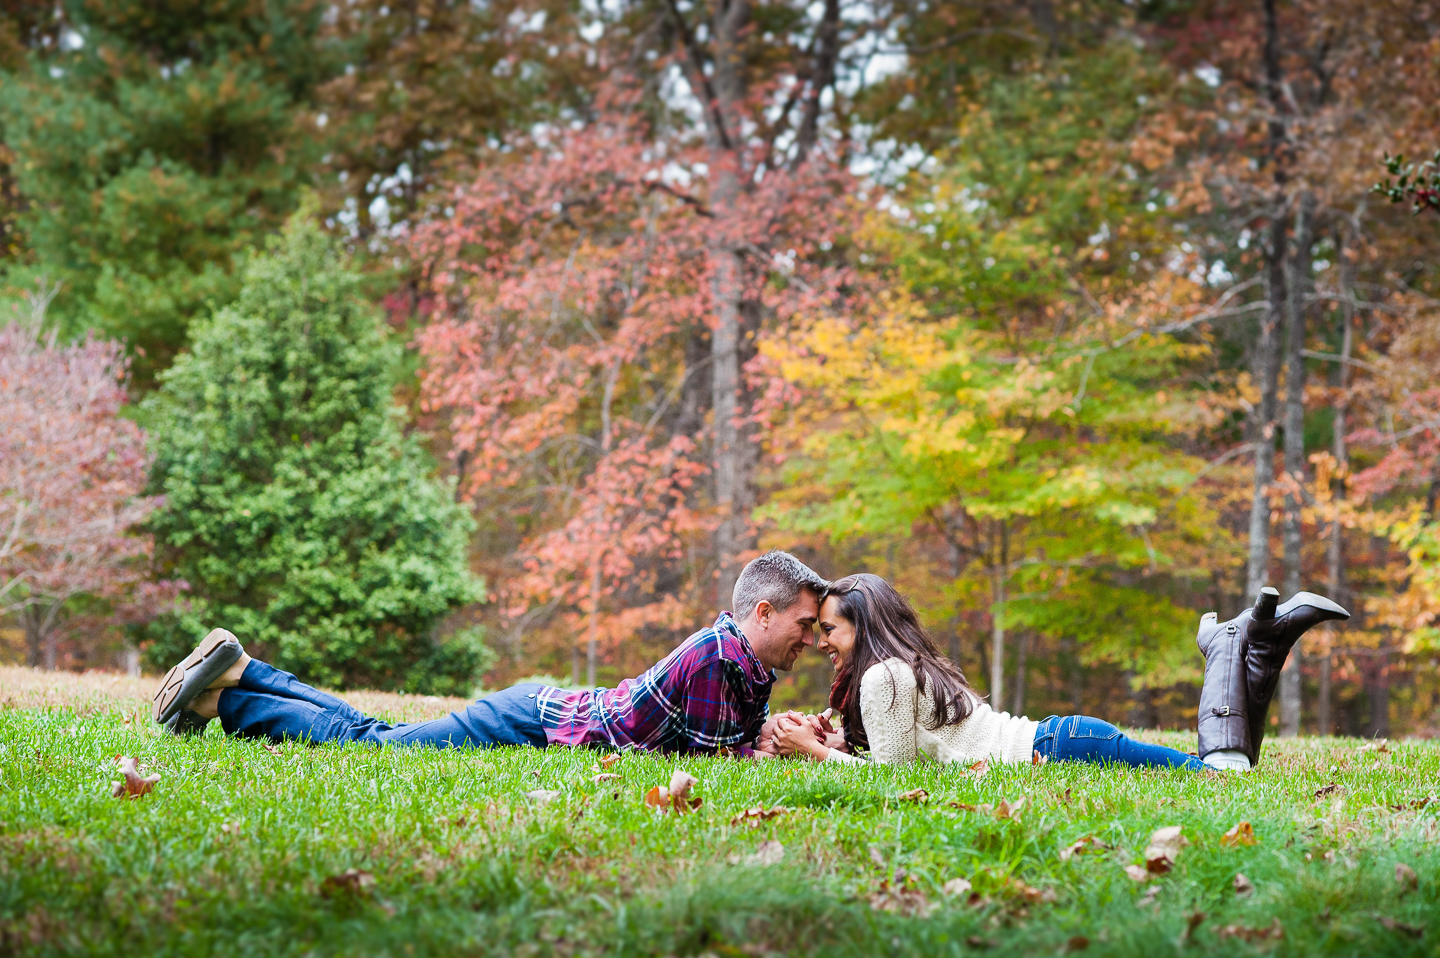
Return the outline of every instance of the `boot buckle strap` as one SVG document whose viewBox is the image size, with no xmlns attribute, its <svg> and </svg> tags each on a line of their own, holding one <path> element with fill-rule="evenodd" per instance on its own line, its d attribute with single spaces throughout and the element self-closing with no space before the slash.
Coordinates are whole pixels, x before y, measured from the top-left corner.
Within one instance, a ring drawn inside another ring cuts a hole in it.
<svg viewBox="0 0 1440 958">
<path fill-rule="evenodd" d="M 1212 708 L 1211 710 L 1213 715 L 1220 716 L 1228 716 L 1232 714 L 1231 710 L 1229 706 L 1225 706 L 1221 708 Z"/>
</svg>

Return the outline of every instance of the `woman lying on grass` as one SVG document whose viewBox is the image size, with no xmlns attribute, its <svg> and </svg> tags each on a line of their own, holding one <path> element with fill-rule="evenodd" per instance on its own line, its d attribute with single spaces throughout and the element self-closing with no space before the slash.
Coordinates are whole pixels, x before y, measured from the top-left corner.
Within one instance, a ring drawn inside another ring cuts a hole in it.
<svg viewBox="0 0 1440 958">
<path fill-rule="evenodd" d="M 1073 760 L 1144 767 L 1250 768 L 1257 757 L 1268 705 L 1286 655 L 1305 630 L 1322 620 L 1349 617 L 1337 604 L 1311 593 L 1300 593 L 1279 609 L 1275 590 L 1266 588 L 1254 608 L 1221 625 L 1212 612 L 1202 618 L 1198 642 L 1208 661 L 1200 705 L 1200 758 L 1173 749 L 1132 740 L 1109 722 L 1086 716 L 1052 716 L 1040 722 L 992 709 L 973 691 L 957 667 L 937 650 L 908 601 L 880 576 L 859 573 L 832 583 L 821 600 L 819 649 L 830 656 L 837 673 L 829 704 L 842 717 L 845 740 L 851 751 L 868 748 L 874 762 L 905 765 L 923 754 L 937 761 L 971 763 L 986 759 L 1014 762 Z M 780 754 L 803 754 L 822 761 L 862 761 L 822 742 L 819 722 L 781 718 L 774 735 Z"/>
</svg>

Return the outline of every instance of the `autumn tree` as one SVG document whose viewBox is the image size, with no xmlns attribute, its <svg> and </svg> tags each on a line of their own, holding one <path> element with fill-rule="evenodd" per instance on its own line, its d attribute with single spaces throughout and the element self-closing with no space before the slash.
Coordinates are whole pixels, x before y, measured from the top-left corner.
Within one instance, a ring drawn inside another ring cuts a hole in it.
<svg viewBox="0 0 1440 958">
<path fill-rule="evenodd" d="M 440 629 L 452 609 L 484 598 L 484 589 L 467 568 L 468 517 L 453 501 L 453 487 L 437 479 L 416 435 L 406 433 L 391 394 L 398 352 L 375 310 L 361 295 L 363 278 L 309 219 L 298 217 L 246 265 L 239 297 L 196 325 L 191 348 L 161 375 L 161 388 L 143 402 L 156 450 L 151 484 L 166 502 L 148 521 L 163 569 L 191 583 L 189 604 L 151 626 L 149 659 L 157 668 L 174 662 L 208 629 L 223 624 L 259 655 L 318 684 L 469 693 L 488 657 L 474 629 Z"/>
<path fill-rule="evenodd" d="M 714 609 L 713 563 L 693 560 L 718 522 L 714 498 L 701 489 L 721 453 L 704 447 L 720 441 L 707 415 L 714 405 L 713 356 L 704 339 L 719 320 L 712 247 L 719 217 L 703 166 L 710 154 L 678 137 L 663 137 L 621 99 L 587 126 L 522 144 L 452 196 L 452 215 L 420 230 L 416 250 L 428 267 L 437 313 L 418 339 L 426 361 L 424 403 L 446 415 L 464 492 L 484 515 L 505 516 L 525 570 L 507 585 L 512 622 L 556 612 L 573 649 L 587 648 L 587 675 L 593 681 L 599 657 L 628 635 L 689 629 L 698 607 Z M 843 273 L 815 260 L 835 239 L 836 220 L 815 215 L 838 187 L 824 175 L 776 170 L 732 208 L 729 241 L 745 253 L 744 290 L 752 334 L 768 316 L 781 321 L 805 308 L 835 303 Z M 750 429 L 764 383 L 740 383 L 750 398 L 744 424 Z M 736 362 L 754 356 L 753 339 Z"/>
<path fill-rule="evenodd" d="M 150 581 L 151 538 L 135 530 L 160 503 L 156 497 L 144 495 L 149 458 L 143 432 L 134 422 L 117 414 L 126 402 L 126 361 L 121 344 L 89 337 L 69 346 L 59 341 L 54 327 L 45 328 L 45 309 L 57 291 L 50 285 L 29 294 L 27 306 L 0 329 L 0 612 L 17 615 L 25 632 L 29 665 L 55 669 L 58 663 L 58 638 L 66 610 L 82 599 L 98 602 L 123 621 L 151 616 L 166 606 L 183 582 Z"/>
</svg>

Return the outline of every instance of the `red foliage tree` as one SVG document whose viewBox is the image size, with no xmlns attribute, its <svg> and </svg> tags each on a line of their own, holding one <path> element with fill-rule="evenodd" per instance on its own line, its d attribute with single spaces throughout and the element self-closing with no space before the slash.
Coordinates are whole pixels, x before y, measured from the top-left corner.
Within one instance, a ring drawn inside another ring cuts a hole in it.
<svg viewBox="0 0 1440 958">
<path fill-rule="evenodd" d="M 524 571 L 507 586 L 510 616 L 563 608 L 571 636 L 588 633 L 592 679 L 597 645 L 647 626 L 684 628 L 711 598 L 718 560 L 704 542 L 721 521 L 724 503 L 695 481 L 728 458 L 705 448 L 719 426 L 707 413 L 724 407 L 713 384 L 712 343 L 725 302 L 740 302 L 744 317 L 737 349 L 745 379 L 729 413 L 730 435 L 745 434 L 774 407 L 778 378 L 767 375 L 756 349 L 757 337 L 820 309 L 841 308 L 850 270 L 825 259 L 846 227 L 848 179 L 832 167 L 812 163 L 794 172 L 772 168 L 717 209 L 707 147 L 683 136 L 658 134 L 629 111 L 613 107 L 588 125 L 514 143 L 512 154 L 448 196 L 447 216 L 418 230 L 414 250 L 428 269 L 438 311 L 418 339 L 426 364 L 422 395 L 427 410 L 446 410 L 464 495 L 514 520 Z M 623 615 L 603 616 L 604 605 L 627 610 Z"/>
<path fill-rule="evenodd" d="M 142 495 L 149 463 L 142 429 L 116 414 L 125 403 L 127 363 L 121 343 L 88 338 L 74 345 L 57 345 L 55 333 L 40 333 L 47 296 L 31 297 L 31 317 L 16 319 L 0 330 L 0 611 L 18 615 L 24 624 L 30 665 L 57 666 L 57 626 L 65 604 L 83 595 L 106 602 L 121 620 L 151 615 L 169 601 L 183 584 L 148 581 L 151 540 L 129 531 L 155 508 L 159 499 Z"/>
</svg>

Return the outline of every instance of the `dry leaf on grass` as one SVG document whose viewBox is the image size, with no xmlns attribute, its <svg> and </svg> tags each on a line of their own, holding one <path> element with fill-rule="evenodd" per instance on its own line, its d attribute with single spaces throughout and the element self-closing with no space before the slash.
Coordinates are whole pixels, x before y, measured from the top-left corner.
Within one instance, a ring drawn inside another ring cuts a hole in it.
<svg viewBox="0 0 1440 958">
<path fill-rule="evenodd" d="M 1032 766 L 1040 766 L 1046 764 L 1048 761 L 1048 757 L 1041 755 L 1038 750 L 1032 750 Z"/>
<path fill-rule="evenodd" d="M 644 800 L 647 806 L 684 813 L 700 807 L 704 800 L 700 798 L 690 798 L 689 793 L 699 780 L 679 768 L 673 772 L 669 787 L 654 786 L 646 794 Z"/>
<path fill-rule="evenodd" d="M 911 917 L 926 917 L 939 906 L 929 901 L 923 893 L 910 887 L 904 882 L 893 884 L 887 880 L 881 882 L 877 889 L 868 896 L 868 901 L 873 909 Z"/>
<path fill-rule="evenodd" d="M 241 832 L 241 823 L 237 822 L 226 822 L 221 824 L 220 829 L 221 835 L 225 836 L 238 837 Z"/>
<path fill-rule="evenodd" d="M 322 895 L 328 898 L 343 894 L 367 894 L 377 881 L 372 874 L 352 867 L 339 874 L 328 877 L 322 882 L 321 889 Z"/>
<path fill-rule="evenodd" d="M 262 747 L 268 752 L 274 755 L 283 755 L 283 749 L 278 745 L 267 741 L 267 742 L 262 743 Z"/>
<path fill-rule="evenodd" d="M 738 825 L 742 823 L 747 823 L 753 827 L 758 827 L 764 821 L 792 811 L 786 806 L 776 806 L 772 808 L 758 807 L 750 808 L 736 814 L 730 821 L 730 825 Z"/>
<path fill-rule="evenodd" d="M 1252 824 L 1247 821 L 1240 821 L 1221 837 L 1221 844 L 1229 846 L 1253 846 L 1257 844 L 1257 840 Z"/>
<path fill-rule="evenodd" d="M 560 797 L 561 793 L 555 790 L 537 789 L 524 793 L 525 797 L 539 805 L 547 805 Z"/>
<path fill-rule="evenodd" d="M 1066 949 L 1071 952 L 1084 950 L 1088 948 L 1090 944 L 1090 939 L 1083 935 L 1076 935 L 1068 939 L 1066 945 Z"/>
<path fill-rule="evenodd" d="M 1401 886 L 1403 890 L 1413 890 L 1418 888 L 1418 877 L 1413 868 L 1403 863 L 1397 863 L 1395 867 L 1395 880 Z"/>
<path fill-rule="evenodd" d="M 882 868 L 887 868 L 887 863 L 883 855 L 878 846 L 872 844 L 869 846 L 868 853 L 870 858 L 873 863 Z"/>
<path fill-rule="evenodd" d="M 1237 873 L 1234 878 L 1232 884 L 1234 891 L 1238 897 L 1245 897 L 1253 893 L 1254 889 L 1254 885 L 1250 879 L 1242 873 Z"/>
<path fill-rule="evenodd" d="M 1238 938 L 1250 943 L 1255 943 L 1270 940 L 1279 940 L 1284 938 L 1284 929 L 1277 916 L 1270 926 L 1262 928 L 1253 928 L 1236 924 L 1225 925 L 1216 932 L 1221 937 L 1229 937 Z"/>
<path fill-rule="evenodd" d="M 929 798 L 929 794 L 924 788 L 917 788 L 901 793 L 897 797 L 898 800 L 905 802 L 926 803 Z"/>
<path fill-rule="evenodd" d="M 1085 836 L 1060 851 L 1059 856 L 1062 862 L 1068 861 L 1074 856 L 1091 849 L 1108 849 L 1109 847 L 1106 843 L 1091 836 Z"/>
<path fill-rule="evenodd" d="M 1418 925 L 1402 922 L 1388 916 L 1376 914 L 1376 918 L 1383 926 L 1392 931 L 1397 931 L 1415 938 L 1422 937 L 1425 929 L 1425 925 Z"/>
<path fill-rule="evenodd" d="M 768 840 L 761 843 L 755 852 L 747 857 L 746 862 L 753 865 L 775 865 L 784 859 L 784 846 L 780 841 Z"/>
<path fill-rule="evenodd" d="M 972 890 L 972 884 L 968 879 L 962 878 L 954 878 L 945 882 L 942 887 L 942 893 L 948 896 L 961 896 L 968 895 Z"/>
<path fill-rule="evenodd" d="M 972 764 L 966 772 L 967 776 L 978 778 L 983 777 L 989 770 L 989 759 L 982 759 Z"/>
<path fill-rule="evenodd" d="M 1133 864 L 1124 866 L 1124 870 L 1127 876 L 1134 881 L 1142 883 L 1148 881 L 1152 875 L 1144 867 Z"/>
<path fill-rule="evenodd" d="M 134 799 L 149 793 L 161 777 L 157 774 L 141 777 L 135 759 L 129 756 L 120 756 L 118 760 L 119 770 L 123 778 L 122 781 L 112 782 L 112 797 L 119 798 L 126 797 Z"/>
<path fill-rule="evenodd" d="M 1038 888 L 1031 886 L 1019 879 L 1011 878 L 1006 882 L 1005 888 L 1011 895 L 1022 899 L 1028 903 L 1054 903 L 1058 898 L 1057 893 L 1051 888 Z"/>
<path fill-rule="evenodd" d="M 1186 915 L 1186 927 L 1179 938 L 1182 944 L 1189 941 L 1197 927 L 1203 922 L 1206 917 L 1205 913 L 1197 910 Z"/>
<path fill-rule="evenodd" d="M 1172 869 L 1182 847 L 1189 844 L 1182 834 L 1183 826 L 1170 826 L 1155 830 L 1144 853 L 1146 870 L 1154 874 L 1167 873 Z"/>
<path fill-rule="evenodd" d="M 599 758 L 599 767 L 607 770 L 611 768 L 620 761 L 620 755 L 617 753 L 608 753 Z"/>
<path fill-rule="evenodd" d="M 1423 809 L 1429 805 L 1440 800 L 1433 795 L 1427 797 L 1396 805 L 1391 805 L 1390 808 L 1395 811 Z"/>
<path fill-rule="evenodd" d="M 1012 802 L 1002 800 L 994 809 L 993 814 L 997 820 L 1015 820 L 1026 803 L 1027 799 L 1023 796 Z"/>
<path fill-rule="evenodd" d="M 1345 788 L 1337 783 L 1329 783 L 1316 790 L 1315 797 L 1319 798 L 1334 794 L 1343 792 Z"/>
<path fill-rule="evenodd" d="M 1373 752 L 1378 754 L 1389 753 L 1390 749 L 1387 739 L 1379 739 L 1357 747 L 1357 753 Z"/>
<path fill-rule="evenodd" d="M 975 949 L 988 949 L 995 946 L 995 942 L 978 936 L 973 935 L 966 938 L 966 946 Z"/>
<path fill-rule="evenodd" d="M 600 773 L 591 777 L 592 783 L 599 785 L 605 782 L 620 780 L 621 776 L 614 773 Z"/>
</svg>

